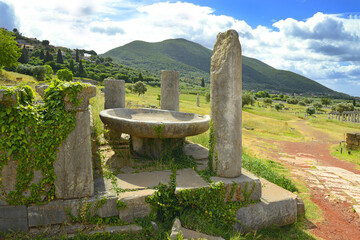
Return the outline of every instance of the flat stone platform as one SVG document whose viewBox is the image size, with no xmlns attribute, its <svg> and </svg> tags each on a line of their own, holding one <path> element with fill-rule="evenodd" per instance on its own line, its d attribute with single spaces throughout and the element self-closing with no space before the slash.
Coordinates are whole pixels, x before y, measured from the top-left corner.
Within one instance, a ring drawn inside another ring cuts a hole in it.
<svg viewBox="0 0 360 240">
<path fill-rule="evenodd" d="M 101 217 L 108 217 L 117 216 L 125 222 L 131 222 L 138 217 L 145 217 L 150 213 L 151 209 L 150 205 L 144 199 L 157 191 L 153 188 L 161 183 L 168 184 L 171 174 L 171 170 L 135 173 L 135 169 L 124 167 L 124 173 L 116 175 L 116 184 L 119 189 L 126 190 L 125 192 L 121 192 L 117 195 L 111 180 L 104 178 L 98 178 L 94 180 L 94 189 L 95 195 L 87 199 L 82 199 L 56 200 L 44 205 L 32 206 L 11 206 L 4 203 L 0 203 L 0 231 L 19 230 L 26 232 L 31 228 L 52 224 L 61 224 L 70 221 L 69 213 L 77 218 L 79 211 L 84 204 L 90 204 L 94 207 L 100 199 L 106 198 L 106 202 L 99 209 L 91 208 L 91 215 L 97 215 Z M 242 201 L 246 197 L 259 202 L 240 209 L 237 214 L 237 219 L 242 223 L 234 225 L 234 228 L 240 231 L 244 231 L 257 230 L 274 225 L 282 226 L 296 222 L 298 215 L 304 213 L 304 205 L 300 198 L 294 194 L 285 190 L 280 187 L 265 180 L 257 177 L 244 169 L 242 169 L 242 175 L 237 178 L 224 178 L 214 177 L 211 179 L 215 182 L 223 181 L 227 189 L 231 189 L 231 184 L 236 183 L 239 187 L 241 195 L 237 194 L 236 199 Z M 193 169 L 186 169 L 178 170 L 176 180 L 177 190 L 197 188 L 209 186 Z M 186 154 L 190 154 L 197 160 L 198 166 L 207 167 L 206 158 L 206 148 L 189 144 L 186 149 L 202 152 L 196 154 L 189 150 Z M 118 208 L 118 200 L 126 204 L 126 208 Z"/>
</svg>

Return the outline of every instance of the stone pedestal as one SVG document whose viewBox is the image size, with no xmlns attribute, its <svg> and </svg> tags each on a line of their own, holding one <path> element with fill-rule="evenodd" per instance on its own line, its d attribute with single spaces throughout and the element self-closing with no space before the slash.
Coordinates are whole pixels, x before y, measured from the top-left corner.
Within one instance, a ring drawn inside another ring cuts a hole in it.
<svg viewBox="0 0 360 240">
<path fill-rule="evenodd" d="M 155 158 L 160 158 L 162 154 L 163 153 L 167 151 L 172 151 L 183 144 L 184 140 L 184 138 L 168 138 L 164 139 L 154 138 L 144 138 L 135 136 L 131 136 L 132 146 L 134 152 L 139 155 Z"/>
<path fill-rule="evenodd" d="M 59 148 L 54 165 L 54 171 L 56 176 L 55 185 L 55 197 L 58 199 L 66 199 L 86 197 L 92 196 L 94 192 L 94 187 L 92 167 L 91 141 L 90 126 L 90 115 L 88 107 L 89 103 L 89 99 L 96 95 L 96 87 L 90 85 L 84 89 L 78 94 L 78 98 L 82 99 L 81 105 L 77 108 L 75 129 L 71 132 Z M 69 110 L 73 107 L 69 104 L 64 105 L 67 110 Z M 65 97 L 65 103 L 67 102 Z"/>
<path fill-rule="evenodd" d="M 180 95 L 179 88 L 179 72 L 175 71 L 162 70 L 161 81 L 161 109 L 166 110 L 179 111 L 179 93 Z"/>
<path fill-rule="evenodd" d="M 104 109 L 117 108 L 125 108 L 125 81 L 123 80 L 109 79 L 105 79 L 104 82 L 105 102 Z"/>
<path fill-rule="evenodd" d="M 215 44 L 211 61 L 211 116 L 213 123 L 213 128 L 215 131 L 215 143 L 213 163 L 213 168 L 219 177 L 237 177 L 241 175 L 242 139 L 242 69 L 241 46 L 238 37 L 238 33 L 234 30 L 230 30 L 224 33 L 219 33 Z"/>
</svg>

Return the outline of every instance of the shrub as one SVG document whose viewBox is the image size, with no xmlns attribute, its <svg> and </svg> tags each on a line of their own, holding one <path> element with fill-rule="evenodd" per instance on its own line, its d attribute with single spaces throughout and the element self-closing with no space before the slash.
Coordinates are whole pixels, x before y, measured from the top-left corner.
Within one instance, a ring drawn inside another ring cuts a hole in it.
<svg viewBox="0 0 360 240">
<path fill-rule="evenodd" d="M 310 115 L 315 114 L 315 108 L 313 107 L 309 107 L 307 108 L 306 109 L 306 113 Z"/>
<path fill-rule="evenodd" d="M 73 77 L 73 73 L 68 69 L 62 69 L 58 71 L 57 74 L 56 74 L 59 79 L 65 81 L 72 81 Z"/>
<path fill-rule="evenodd" d="M 299 101 L 298 105 L 302 106 L 306 106 L 306 103 L 302 101 Z"/>
<path fill-rule="evenodd" d="M 21 73 L 21 74 L 32 75 L 32 68 L 34 67 L 28 64 L 21 64 L 16 68 L 16 72 Z"/>
<path fill-rule="evenodd" d="M 267 104 L 271 105 L 273 101 L 271 100 L 273 99 L 267 98 L 266 98 L 262 101 L 266 104 Z"/>
<path fill-rule="evenodd" d="M 298 99 L 294 98 L 289 98 L 285 101 L 289 104 L 298 104 L 299 100 L 298 102 Z"/>
<path fill-rule="evenodd" d="M 345 111 L 353 111 L 354 109 L 354 107 L 352 103 L 340 103 L 336 105 L 331 108 L 333 111 L 337 111 L 337 112 L 341 113 Z"/>
<path fill-rule="evenodd" d="M 206 93 L 206 102 L 209 103 L 210 101 L 210 93 Z M 242 106 L 244 106 L 244 103 L 242 103 Z"/>
<path fill-rule="evenodd" d="M 275 109 L 278 111 L 283 109 L 284 105 L 281 103 L 275 105 Z"/>
<path fill-rule="evenodd" d="M 245 94 L 242 94 L 242 107 L 246 105 L 253 105 L 255 103 L 255 99 L 254 98 L 251 94 L 247 93 L 243 93 Z"/>
<path fill-rule="evenodd" d="M 44 80 L 47 69 L 45 67 L 41 66 L 36 66 L 32 68 L 32 75 L 39 81 L 40 81 Z"/>
</svg>

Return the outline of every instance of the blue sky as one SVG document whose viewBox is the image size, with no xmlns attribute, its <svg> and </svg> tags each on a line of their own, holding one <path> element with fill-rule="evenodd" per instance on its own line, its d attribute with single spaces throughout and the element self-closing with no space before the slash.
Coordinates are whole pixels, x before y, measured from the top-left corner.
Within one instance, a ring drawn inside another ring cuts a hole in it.
<svg viewBox="0 0 360 240">
<path fill-rule="evenodd" d="M 276 68 L 292 71 L 310 78 L 334 90 L 344 92 L 354 96 L 360 96 L 360 0 L 191 0 L 185 1 L 135 0 L 51 0 L 0 0 L 0 27 L 11 29 L 15 27 L 26 36 L 49 40 L 52 45 L 89 49 L 102 53 L 135 40 L 154 42 L 172 38 L 184 38 L 201 44 L 211 49 L 215 43 L 217 34 L 231 28 L 238 31 L 244 56 L 256 58 Z"/>
</svg>

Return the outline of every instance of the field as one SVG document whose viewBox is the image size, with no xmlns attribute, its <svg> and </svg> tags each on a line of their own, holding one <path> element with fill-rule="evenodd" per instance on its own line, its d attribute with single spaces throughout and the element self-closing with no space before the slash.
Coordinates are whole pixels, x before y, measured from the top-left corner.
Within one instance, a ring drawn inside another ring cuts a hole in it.
<svg viewBox="0 0 360 240">
<path fill-rule="evenodd" d="M 314 239 L 318 237 L 327 238 L 311 228 L 315 225 L 320 229 L 326 230 L 326 222 L 332 222 L 327 217 L 330 212 L 321 206 L 314 196 L 317 190 L 310 183 L 310 172 L 320 171 L 320 166 L 326 166 L 327 159 L 331 157 L 335 162 L 332 166 L 339 166 L 350 171 L 358 171 L 360 167 L 360 151 L 348 151 L 344 146 L 344 134 L 348 132 L 360 132 L 360 124 L 328 120 L 326 112 L 312 116 L 305 117 L 305 107 L 294 105 L 285 104 L 286 110 L 277 111 L 269 105 L 257 101 L 253 106 L 244 106 L 243 111 L 243 147 L 244 157 L 264 164 L 272 171 L 280 173 L 293 180 L 298 191 L 296 193 L 305 201 L 306 211 L 305 216 L 292 226 L 261 231 L 243 236 L 234 236 L 230 239 Z M 147 92 L 143 95 L 138 95 L 126 90 L 126 106 L 133 108 L 154 106 L 159 107 L 158 95 L 160 94 L 160 88 L 147 86 Z M 196 106 L 196 95 L 190 94 L 180 94 L 180 111 L 195 113 L 202 115 L 210 115 L 210 103 L 206 101 L 205 96 L 200 96 L 200 107 Z M 99 117 L 99 113 L 104 107 L 104 96 L 100 90 L 104 87 L 99 86 L 96 97 L 90 100 L 91 108 L 94 121 L 94 128 L 98 143 L 102 145 L 104 140 L 101 136 L 104 132 L 103 125 Z M 21 77 L 22 81 L 34 88 L 37 82 L 31 77 L 4 71 L 4 75 L 12 81 L 4 81 L 0 79 L 0 85 L 19 84 L 15 79 Z M 188 140 L 209 147 L 209 132 L 200 135 L 189 137 Z M 333 210 L 349 207 L 344 203 L 338 203 Z M 342 196 L 334 194 L 330 197 L 336 200 Z M 318 156 L 312 151 L 320 151 Z M 354 226 L 350 225 L 342 227 L 352 228 Z M 318 200 L 323 201 L 322 194 Z M 324 157 L 328 153 L 330 157 Z"/>
</svg>

